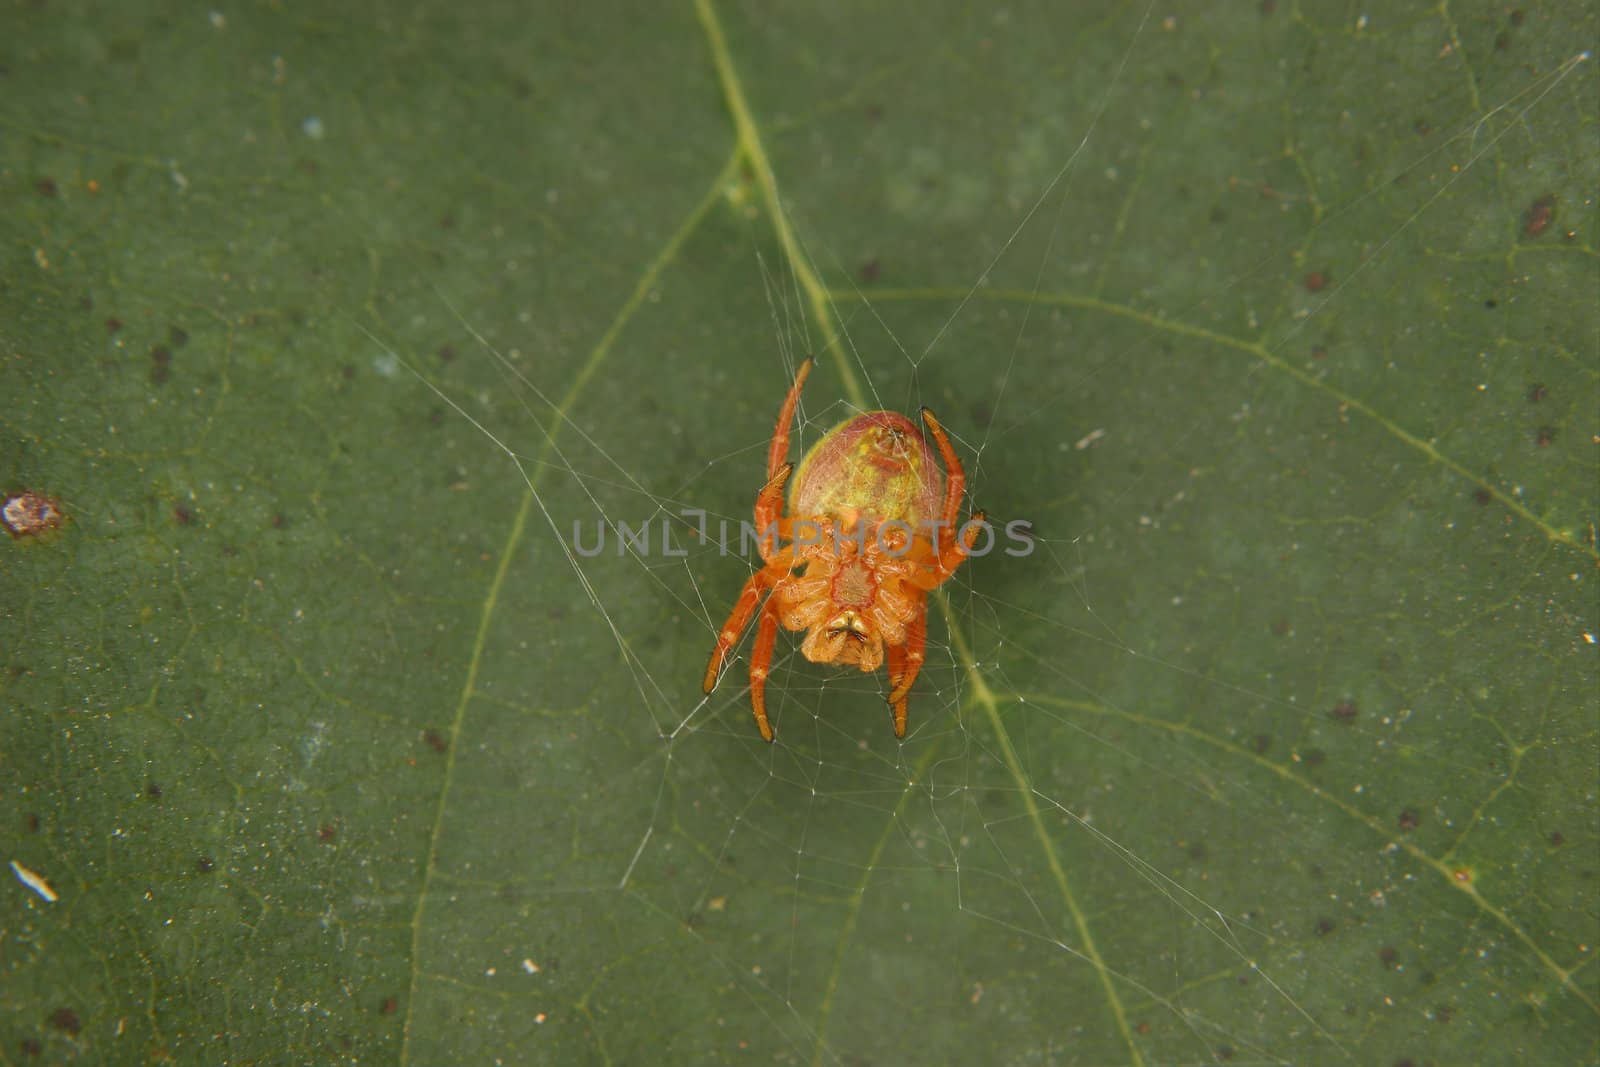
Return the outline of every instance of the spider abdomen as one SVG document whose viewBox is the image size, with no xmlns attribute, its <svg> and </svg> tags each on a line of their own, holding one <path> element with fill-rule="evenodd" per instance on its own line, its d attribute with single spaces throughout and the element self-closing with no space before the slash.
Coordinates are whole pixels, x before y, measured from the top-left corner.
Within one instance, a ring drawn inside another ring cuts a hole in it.
<svg viewBox="0 0 1600 1067">
<path fill-rule="evenodd" d="M 896 520 L 907 523 L 915 533 L 920 524 L 938 519 L 943 498 L 943 479 L 937 461 L 918 427 L 902 414 L 876 410 L 848 419 L 824 435 L 808 452 L 795 475 L 790 492 L 790 515 L 832 516 L 848 528 L 859 521 Z"/>
</svg>

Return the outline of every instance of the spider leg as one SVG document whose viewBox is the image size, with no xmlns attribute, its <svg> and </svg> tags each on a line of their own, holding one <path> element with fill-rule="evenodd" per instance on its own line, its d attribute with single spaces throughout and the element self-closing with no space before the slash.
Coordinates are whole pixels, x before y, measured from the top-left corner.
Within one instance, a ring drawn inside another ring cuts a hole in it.
<svg viewBox="0 0 1600 1067">
<path fill-rule="evenodd" d="M 753 713 L 763 739 L 770 743 L 774 741 L 774 733 L 769 722 L 765 705 L 765 688 L 775 644 L 779 621 L 776 598 L 768 600 L 762 611 L 751 661 L 750 688 Z"/>
<path fill-rule="evenodd" d="M 903 646 L 892 646 L 887 650 L 891 689 L 887 699 L 893 710 L 895 736 L 902 739 L 906 733 L 908 695 L 923 664 L 926 633 L 926 612 L 919 610 L 907 626 L 907 640 Z"/>
<path fill-rule="evenodd" d="M 930 431 L 941 456 L 947 475 L 943 506 L 937 538 L 941 553 L 956 542 L 955 525 L 964 491 L 965 481 L 964 468 L 937 418 L 929 408 L 925 407 L 920 412 Z"/>
<path fill-rule="evenodd" d="M 985 514 L 982 510 L 973 513 L 967 525 L 964 536 L 951 539 L 940 551 L 930 568 L 914 575 L 909 580 L 915 587 L 930 591 L 940 585 L 950 577 L 968 555 L 982 530 L 982 524 Z"/>
<path fill-rule="evenodd" d="M 795 379 L 781 409 L 769 450 L 767 468 L 769 479 L 774 478 L 787 455 L 792 421 L 800 393 L 812 367 L 812 359 L 806 358 L 797 369 Z"/>
<path fill-rule="evenodd" d="M 757 533 L 757 546 L 763 560 L 770 564 L 776 556 L 779 542 L 791 536 L 790 521 L 782 516 L 784 491 L 787 480 L 793 468 L 792 464 L 784 463 L 771 476 L 758 496 L 754 511 Z M 769 529 L 774 534 L 770 539 L 767 535 Z"/>
<path fill-rule="evenodd" d="M 738 641 L 751 619 L 764 592 L 786 573 L 787 565 L 769 565 L 756 572 L 747 580 L 734 607 L 720 632 L 704 677 L 703 691 L 708 694 L 714 689 L 724 657 Z"/>
</svg>

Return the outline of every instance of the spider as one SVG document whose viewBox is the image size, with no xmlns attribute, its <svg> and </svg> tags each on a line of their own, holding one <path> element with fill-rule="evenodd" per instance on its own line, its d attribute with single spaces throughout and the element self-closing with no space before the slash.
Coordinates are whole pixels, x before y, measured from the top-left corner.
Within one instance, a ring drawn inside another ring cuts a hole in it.
<svg viewBox="0 0 1600 1067">
<path fill-rule="evenodd" d="M 797 400 L 813 364 L 809 358 L 800 365 L 781 409 L 768 453 L 767 480 L 753 508 L 763 566 L 746 581 L 713 649 L 702 686 L 707 694 L 714 689 L 722 663 L 761 606 L 749 677 L 752 709 L 763 740 L 775 740 L 765 705 L 765 687 L 779 627 L 807 633 L 799 649 L 812 662 L 854 665 L 864 672 L 875 671 L 887 658 L 895 736 L 905 737 L 908 695 L 924 661 L 927 594 L 952 576 L 981 532 L 983 512 L 975 512 L 959 537 L 952 535 L 964 488 L 964 470 L 933 411 L 920 410 L 946 470 L 942 490 L 934 454 L 913 421 L 898 413 L 874 410 L 844 421 L 819 440 L 802 460 L 789 497 L 789 514 L 782 514 L 784 490 L 795 467 L 785 460 Z"/>
</svg>

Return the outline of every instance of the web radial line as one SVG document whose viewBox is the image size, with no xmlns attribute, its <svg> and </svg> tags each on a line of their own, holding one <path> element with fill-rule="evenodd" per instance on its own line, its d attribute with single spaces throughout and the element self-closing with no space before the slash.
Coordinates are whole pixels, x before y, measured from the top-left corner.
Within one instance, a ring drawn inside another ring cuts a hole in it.
<svg viewBox="0 0 1600 1067">
<path fill-rule="evenodd" d="M 495 611 L 513 558 L 522 541 L 535 505 L 543 509 L 537 488 L 560 429 L 584 389 L 606 359 L 621 332 L 642 305 L 664 271 L 716 201 L 732 160 L 720 169 L 709 188 L 642 273 L 629 296 L 591 352 L 556 409 L 559 418 L 551 424 L 533 474 L 524 476 L 528 486 L 510 527 L 484 599 L 468 665 L 449 730 L 452 742 L 459 739 L 475 688 Z M 458 743 L 448 747 L 423 873 L 411 922 L 410 973 L 405 1009 L 400 1064 L 409 1064 L 418 987 L 422 976 L 420 961 L 423 924 L 430 888 L 435 875 L 445 815 L 455 776 Z"/>
<path fill-rule="evenodd" d="M 748 104 L 721 26 L 710 0 L 696 0 L 696 11 L 705 33 L 727 105 L 734 122 L 740 151 L 754 172 L 779 242 L 806 297 L 823 337 L 824 347 L 833 354 L 846 394 L 858 410 L 866 410 L 866 395 L 852 369 L 836 330 L 827 288 L 820 281 L 800 247 L 782 206 L 775 177 Z"/>
<path fill-rule="evenodd" d="M 1550 540 L 1582 552 L 1600 563 L 1600 546 L 1586 542 L 1577 531 L 1557 527 L 1508 494 L 1362 400 L 1290 364 L 1264 343 L 1237 338 L 1211 329 L 1157 316 L 1122 304 L 1074 293 L 1039 293 L 1018 289 L 988 289 L 976 293 L 974 299 L 999 302 L 1040 304 L 1091 310 L 1137 322 L 1149 327 L 1245 353 L 1274 370 L 1290 376 L 1303 385 L 1323 393 L 1377 424 L 1381 429 L 1424 456 L 1486 492 L 1513 513 L 1535 526 Z M 876 291 L 872 299 L 880 304 L 890 301 L 943 301 L 966 291 L 945 286 Z M 835 291 L 835 299 L 852 299 L 848 292 Z"/>
<path fill-rule="evenodd" d="M 1081 953 L 1095 968 L 1118 1030 L 1128 1050 L 1131 1065 L 1142 1067 L 1145 1061 L 1134 1035 L 1114 981 L 1115 975 L 1100 954 L 1089 927 L 1087 915 L 1078 902 L 1044 820 L 1033 785 L 1029 780 L 999 715 L 999 699 L 979 669 L 950 603 L 943 590 L 936 590 L 932 595 L 946 619 L 950 640 L 959 660 L 965 667 L 975 700 L 983 709 L 999 745 L 1001 758 L 1017 787 L 1054 881 L 1071 917 L 1081 945 Z"/>
<path fill-rule="evenodd" d="M 936 761 L 943 744 L 942 736 L 928 746 L 914 768 L 911 781 L 901 792 L 897 803 L 876 842 L 866 862 L 861 884 L 851 901 L 836 941 L 833 964 L 829 972 L 817 1015 L 815 1042 L 811 1064 L 816 1067 L 821 1064 L 826 1050 L 826 1033 L 849 944 L 856 926 L 869 879 L 913 792 L 911 786 L 921 781 L 928 768 Z"/>
<path fill-rule="evenodd" d="M 1023 701 L 1042 706 L 1053 706 L 1115 715 L 1129 722 L 1191 738 L 1235 756 L 1309 793 L 1375 833 L 1387 844 L 1394 845 L 1418 862 L 1433 870 L 1450 887 L 1467 895 L 1473 904 L 1524 945 L 1547 971 L 1594 1014 L 1600 1017 L 1600 1002 L 1576 982 L 1575 976 L 1583 963 L 1570 968 L 1564 967 L 1502 908 L 1482 895 L 1474 883 L 1460 879 L 1454 866 L 1392 832 L 1375 817 L 1345 800 L 1334 792 L 1291 772 L 1288 768 L 1231 742 L 1185 723 L 1175 723 L 1113 707 L 1107 712 L 1081 702 L 1068 702 L 1045 694 L 1025 693 L 1006 693 L 995 698 L 1006 702 Z"/>
</svg>

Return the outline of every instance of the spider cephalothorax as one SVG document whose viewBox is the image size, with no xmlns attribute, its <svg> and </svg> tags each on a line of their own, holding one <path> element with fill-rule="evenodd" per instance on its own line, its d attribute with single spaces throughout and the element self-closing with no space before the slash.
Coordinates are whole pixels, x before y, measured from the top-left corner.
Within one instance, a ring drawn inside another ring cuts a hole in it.
<svg viewBox="0 0 1600 1067">
<path fill-rule="evenodd" d="M 703 681 L 706 693 L 713 689 L 723 660 L 757 611 L 765 592 L 751 664 L 751 707 L 764 740 L 775 738 L 765 708 L 765 685 L 779 627 L 806 633 L 800 651 L 813 662 L 849 664 L 869 673 L 888 661 L 896 737 L 905 735 L 908 693 L 923 663 L 926 631 L 926 594 L 952 576 L 981 530 L 982 512 L 975 513 L 960 538 L 954 532 L 964 485 L 963 468 L 935 415 L 925 407 L 921 412 L 944 463 L 943 485 L 935 456 L 918 428 L 907 417 L 887 411 L 868 412 L 845 421 L 819 440 L 805 457 L 794 480 L 787 514 L 782 514 L 783 493 L 793 467 L 785 461 L 794 411 L 812 363 L 803 362 L 783 405 L 769 449 L 766 484 L 756 499 L 755 518 L 764 566 L 750 577 L 720 634 Z"/>
</svg>

